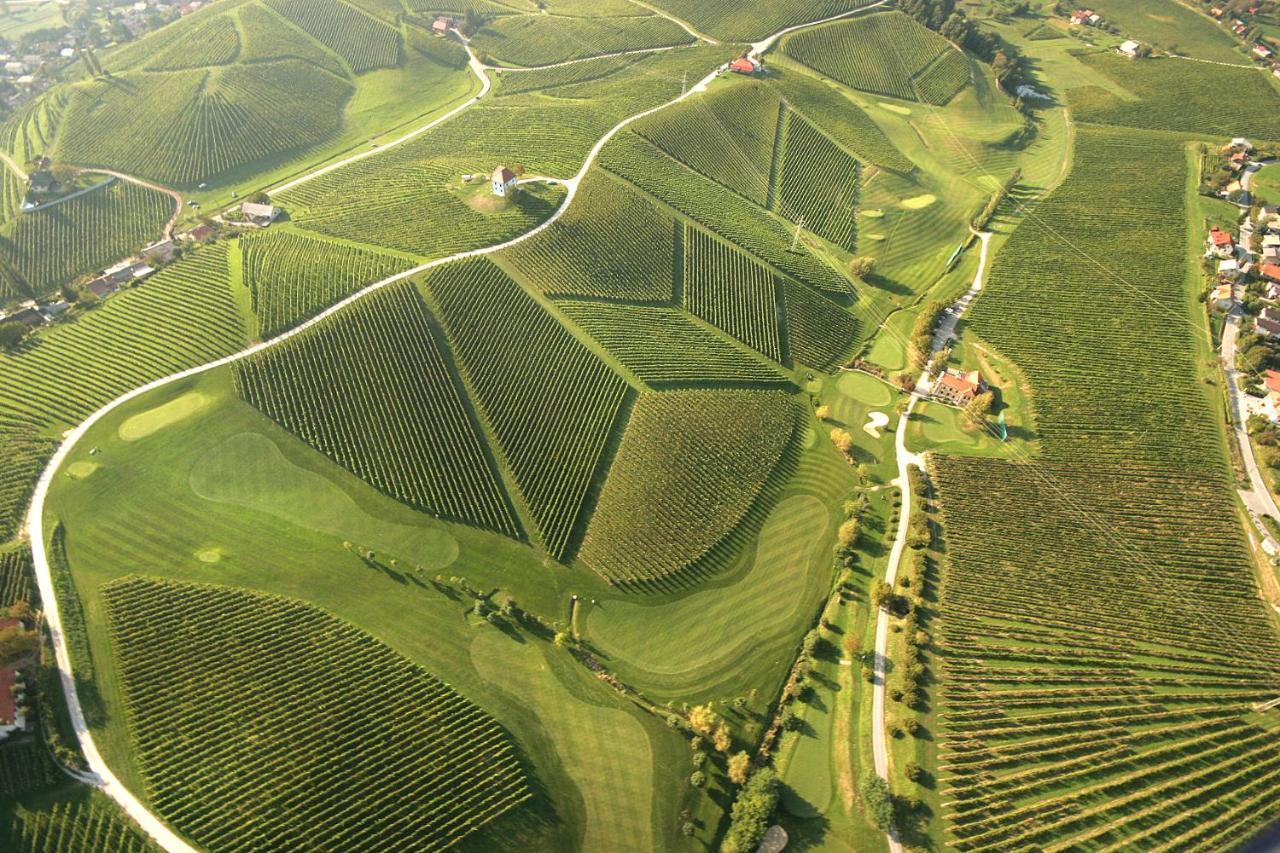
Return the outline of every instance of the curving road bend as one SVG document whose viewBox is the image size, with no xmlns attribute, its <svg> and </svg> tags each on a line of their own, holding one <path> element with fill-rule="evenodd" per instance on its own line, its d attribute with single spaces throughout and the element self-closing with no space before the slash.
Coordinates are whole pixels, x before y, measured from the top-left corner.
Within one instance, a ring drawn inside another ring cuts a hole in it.
<svg viewBox="0 0 1280 853">
<path fill-rule="evenodd" d="M 896 431 L 895 448 L 902 502 L 899 522 L 884 577 L 885 582 L 894 587 L 900 563 L 906 547 L 913 498 L 910 487 L 909 473 L 911 467 L 925 468 L 925 456 L 910 452 L 906 446 L 907 425 L 912 411 L 928 390 L 929 378 L 926 370 L 919 379 Z M 889 612 L 881 607 L 877 615 L 875 643 L 872 720 L 872 744 L 874 768 L 877 775 L 889 782 L 889 754 L 886 726 L 887 649 L 889 636 Z M 938 351 L 950 337 L 960 316 L 983 287 L 989 252 L 990 233 L 984 232 L 977 235 L 981 243 L 980 261 L 972 287 L 956 302 L 952 313 L 947 316 L 934 338 L 933 351 Z M 891 853 L 902 853 L 903 848 L 895 829 L 887 835 Z"/>
<path fill-rule="evenodd" d="M 562 181 L 567 191 L 562 204 L 551 217 L 530 231 L 505 242 L 431 261 L 369 285 L 289 331 L 237 353 L 149 382 L 106 403 L 66 435 L 38 479 L 26 516 L 37 583 L 72 724 L 96 784 L 134 819 L 163 849 L 172 853 L 194 853 L 194 849 L 137 799 L 109 768 L 90 733 L 77 690 L 52 578 L 44 529 L 45 508 L 53 479 L 77 444 L 98 421 L 123 405 L 161 387 L 228 365 L 280 344 L 300 334 L 378 290 L 434 268 L 463 259 L 491 254 L 521 243 L 551 227 L 569 209 L 582 181 L 606 144 L 629 125 L 707 90 L 708 85 L 725 69 L 721 65 L 675 99 L 622 120 L 599 139 L 588 154 L 576 175 Z M 484 81 L 480 93 L 447 114 L 382 147 L 330 164 L 270 191 L 273 196 L 346 165 L 377 154 L 420 136 L 480 101 L 492 86 L 483 66 L 468 47 L 471 69 Z M 889 0 L 880 0 L 875 4 L 821 21 L 790 27 L 753 46 L 753 53 L 765 50 L 788 32 L 842 18 L 886 4 Z"/>
</svg>

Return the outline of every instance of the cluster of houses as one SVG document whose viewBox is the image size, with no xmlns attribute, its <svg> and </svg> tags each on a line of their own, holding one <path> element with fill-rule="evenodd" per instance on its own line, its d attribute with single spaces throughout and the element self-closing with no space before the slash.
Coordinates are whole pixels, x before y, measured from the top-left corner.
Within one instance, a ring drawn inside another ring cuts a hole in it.
<svg viewBox="0 0 1280 853">
<path fill-rule="evenodd" d="M 1085 8 L 1072 11 L 1071 18 L 1071 22 L 1076 25 L 1097 27 L 1102 25 L 1104 19 L 1091 9 Z"/>
</svg>

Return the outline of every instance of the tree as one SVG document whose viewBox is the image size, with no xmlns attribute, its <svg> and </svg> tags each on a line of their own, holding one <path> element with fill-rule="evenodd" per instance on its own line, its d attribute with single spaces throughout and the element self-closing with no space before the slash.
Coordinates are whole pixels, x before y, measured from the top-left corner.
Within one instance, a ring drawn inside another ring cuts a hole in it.
<svg viewBox="0 0 1280 853">
<path fill-rule="evenodd" d="M 822 405 L 817 407 L 815 413 L 817 418 L 821 420 L 827 420 L 830 416 L 831 411 L 829 405 Z"/>
<path fill-rule="evenodd" d="M 472 36 L 482 28 L 487 22 L 487 18 L 482 14 L 473 8 L 469 8 L 466 12 L 463 24 L 461 28 L 462 33 L 468 37 Z"/>
<path fill-rule="evenodd" d="M 854 444 L 853 437 L 845 430 L 838 428 L 832 428 L 830 435 L 831 440 L 841 452 L 847 455 L 852 451 Z"/>
<path fill-rule="evenodd" d="M 569 643 L 569 636 L 564 632 L 557 632 L 554 637 L 554 643 L 557 648 L 565 648 Z"/>
<path fill-rule="evenodd" d="M 716 728 L 713 738 L 713 743 L 715 750 L 726 755 L 732 747 L 732 738 L 730 730 L 727 725 L 721 724 Z"/>
<path fill-rule="evenodd" d="M 33 615 L 32 607 L 27 601 L 19 600 L 8 608 L 7 613 L 9 617 L 26 621 L 32 619 Z"/>
<path fill-rule="evenodd" d="M 696 788 L 701 788 L 705 787 L 707 780 L 706 774 L 700 770 L 696 770 L 691 775 L 689 780 L 691 785 Z"/>
<path fill-rule="evenodd" d="M 38 645 L 38 638 L 35 632 L 27 630 L 18 624 L 0 630 L 0 667 L 8 667 L 15 664 L 28 655 L 35 651 Z"/>
<path fill-rule="evenodd" d="M 851 518 L 842 523 L 838 531 L 838 542 L 844 546 L 852 546 L 857 541 L 860 530 L 860 521 L 856 518 Z"/>
<path fill-rule="evenodd" d="M 735 784 L 740 785 L 744 784 L 747 780 L 750 769 L 750 758 L 747 752 L 742 751 L 729 758 L 727 769 L 729 779 Z"/>
<path fill-rule="evenodd" d="M 907 762 L 905 769 L 905 775 L 908 780 L 917 783 L 921 782 L 925 776 L 925 771 L 922 766 L 915 762 Z"/>
<path fill-rule="evenodd" d="M 10 322 L 0 322 L 0 348 L 8 351 L 12 351 L 18 348 L 28 335 L 29 329 L 23 323 L 12 321 Z"/>
<path fill-rule="evenodd" d="M 863 802 L 869 817 L 877 828 L 887 833 L 894 825 L 894 811 L 892 795 L 888 786 L 884 779 L 873 773 L 868 773 L 863 779 L 860 788 Z"/>
<path fill-rule="evenodd" d="M 965 416 L 972 424 L 979 425 L 983 424 L 990 413 L 994 402 L 994 394 L 990 390 L 976 396 L 965 406 L 964 411 Z"/>
<path fill-rule="evenodd" d="M 689 713 L 689 724 L 694 731 L 703 735 L 711 735 L 722 722 L 720 717 L 710 706 L 704 705 L 694 706 Z"/>
<path fill-rule="evenodd" d="M 868 256 L 859 256 L 853 258 L 849 263 L 849 269 L 852 274 L 859 278 L 866 280 L 874 275 L 876 268 L 876 262 L 875 258 Z"/>
<path fill-rule="evenodd" d="M 872 586 L 870 594 L 870 598 L 873 608 L 878 609 L 882 607 L 890 605 L 895 597 L 892 587 L 883 580 L 877 580 Z"/>
<path fill-rule="evenodd" d="M 752 774 L 740 791 L 731 811 L 731 823 L 722 843 L 721 853 L 749 853 L 757 848 L 767 829 L 777 804 L 779 794 L 776 773 L 772 768 L 764 767 Z"/>
</svg>

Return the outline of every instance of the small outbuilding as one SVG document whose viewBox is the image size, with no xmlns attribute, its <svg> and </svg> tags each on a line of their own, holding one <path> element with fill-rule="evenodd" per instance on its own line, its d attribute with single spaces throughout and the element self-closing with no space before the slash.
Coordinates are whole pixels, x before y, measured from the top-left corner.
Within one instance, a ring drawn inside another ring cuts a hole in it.
<svg viewBox="0 0 1280 853">
<path fill-rule="evenodd" d="M 1130 58 L 1136 58 L 1139 54 L 1141 46 L 1137 41 L 1131 40 L 1125 40 L 1118 48 L 1119 53 Z"/>
<path fill-rule="evenodd" d="M 246 220 L 252 224 L 261 227 L 267 227 L 276 221 L 281 214 L 281 209 L 272 205 L 250 202 L 246 202 L 241 205 L 241 212 Z"/>
</svg>

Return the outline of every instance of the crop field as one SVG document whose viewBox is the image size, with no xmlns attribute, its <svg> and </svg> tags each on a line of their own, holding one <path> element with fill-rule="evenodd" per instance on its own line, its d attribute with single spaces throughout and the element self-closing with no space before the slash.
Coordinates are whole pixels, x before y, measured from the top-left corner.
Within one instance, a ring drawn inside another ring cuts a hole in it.
<svg viewBox="0 0 1280 853">
<path fill-rule="evenodd" d="M 1067 94 L 1075 117 L 1079 121 L 1229 138 L 1242 135 L 1269 140 L 1280 139 L 1280 94 L 1269 76 L 1252 68 L 1234 68 L 1169 58 L 1150 58 L 1135 62 L 1112 52 L 1081 55 L 1080 60 L 1139 97 L 1137 101 L 1123 100 L 1099 87 L 1091 86 L 1069 89 Z M 1220 92 L 1233 92 L 1232 98 L 1221 98 Z M 1250 109 L 1240 109 L 1240 103 L 1249 103 Z"/>
<path fill-rule="evenodd" d="M 346 72 L 337 55 L 304 38 L 299 38 L 289 23 L 283 18 L 266 6 L 258 3 L 249 3 L 237 9 L 244 39 L 239 58 L 244 62 L 256 62 L 273 60 L 296 59 L 305 61 L 339 76 L 345 76 Z"/>
<path fill-rule="evenodd" d="M 289 152 L 300 153 L 333 137 L 341 128 L 343 106 L 352 91 L 351 85 L 305 61 L 287 60 L 158 74 L 131 74 L 109 80 L 77 84 L 57 140 L 57 157 L 74 163 L 109 167 L 182 188 L 215 179 L 234 169 Z"/>
<path fill-rule="evenodd" d="M 236 365 L 237 388 L 244 399 L 291 432 L 383 492 L 414 507 L 512 535 L 518 532 L 500 484 L 465 402 L 431 328 L 429 312 L 412 284 L 394 285 L 354 304 L 332 320 Z"/>
<path fill-rule="evenodd" d="M 76 800 L 61 800 L 42 810 L 13 804 L 0 811 L 0 841 L 9 853 L 80 853 L 84 851 L 110 851 L 114 853 L 151 853 L 158 848 L 114 806 Z"/>
<path fill-rule="evenodd" d="M 707 96 L 692 98 L 673 110 L 664 111 L 635 125 L 634 130 L 666 153 L 703 175 L 763 207 L 769 207 L 771 202 L 776 142 L 783 124 L 785 108 L 777 94 L 761 82 L 718 90 Z"/>
<path fill-rule="evenodd" d="M 29 548 L 25 545 L 0 553 L 0 608 L 6 608 L 19 601 L 33 602 L 33 591 L 31 558 Z"/>
<path fill-rule="evenodd" d="M 403 850 L 437 850 L 459 842 L 478 828 L 517 807 L 531 795 L 512 742 L 493 719 L 443 682 L 364 632 L 307 603 L 229 588 L 126 576 L 102 590 L 121 676 L 129 727 L 153 807 L 198 844 L 215 849 L 282 849 L 320 838 L 329 850 L 359 850 L 387 844 Z M 252 713 L 240 713 L 248 697 L 252 697 Z M 193 657 L 188 651 L 197 646 L 208 653 Z"/>
<path fill-rule="evenodd" d="M 396 29 L 358 10 L 354 6 L 338 0 L 264 0 L 269 7 L 296 25 L 343 58 L 354 73 L 395 66 L 400 58 L 400 35 Z"/>
<path fill-rule="evenodd" d="M 847 358 L 860 337 L 858 320 L 850 313 L 820 294 L 799 283 L 783 278 L 782 289 L 789 353 L 794 361 L 821 369 L 830 369 Z"/>
<path fill-rule="evenodd" d="M 861 108 L 832 86 L 815 79 L 809 74 L 785 67 L 779 72 L 776 66 L 770 81 L 786 99 L 793 112 L 803 116 L 809 123 L 817 125 L 839 143 L 865 162 L 897 172 L 909 173 L 916 167 L 893 143 L 884 132 Z"/>
<path fill-rule="evenodd" d="M 604 457 L 605 448 L 628 398 L 628 386 L 491 261 L 479 259 L 449 265 L 431 275 L 426 284 L 442 308 L 443 320 L 465 376 L 486 417 L 549 552 L 556 558 L 565 556 L 588 489 Z"/>
<path fill-rule="evenodd" d="M 987 288 L 972 309 L 973 328 L 1023 369 L 1034 388 L 1042 456 L 1035 464 L 941 457 L 935 466 L 950 562 L 942 588 L 940 785 L 952 845 L 961 850 L 1124 848 L 1154 850 L 1226 849 L 1277 815 L 1280 767 L 1273 734 L 1248 720 L 1248 705 L 1280 692 L 1280 645 L 1257 593 L 1249 552 L 1238 524 L 1218 423 L 1219 408 L 1196 378 L 1195 329 L 1183 322 L 1144 323 L 1151 303 L 1185 311 L 1185 159 L 1180 144 L 1160 136 L 1081 127 L 1072 174 L 1012 236 L 994 265 Z M 1099 272 L 1106 269 L 1111 286 L 1097 288 Z M 1103 210 L 1096 202 L 1103 195 L 1119 201 Z M 1140 278 L 1118 271 L 1139 268 Z"/>
<path fill-rule="evenodd" d="M 174 210 L 174 202 L 168 196 L 133 184 L 116 182 L 111 185 L 55 206 L 21 215 L 0 243 L 0 257 L 16 277 L 0 276 L 0 298 L 7 299 L 29 295 L 44 296 L 84 275 L 98 271 L 143 246 L 161 232 Z"/>
<path fill-rule="evenodd" d="M 14 531 L 39 467 L 54 447 L 53 436 L 87 417 L 92 411 L 125 391 L 171 373 L 234 352 L 246 343 L 243 322 L 230 295 L 225 248 L 209 247 L 155 275 L 142 286 L 111 298 L 105 305 L 71 323 L 46 331 L 35 346 L 27 346 L 15 354 L 0 355 L 0 457 L 6 461 L 0 468 L 0 533 Z M 198 323 L 202 334 L 192 335 L 191 328 Z"/>
<path fill-rule="evenodd" d="M 943 106 L 970 83 L 970 70 L 964 55 L 943 38 L 900 11 L 878 13 L 794 34 L 784 39 L 783 48 L 786 55 L 822 74 L 853 88 L 907 100 L 916 100 Z"/>
<path fill-rule="evenodd" d="M 65 780 L 65 775 L 53 764 L 47 745 L 38 738 L 31 738 L 4 745 L 0 750 L 0 798 L 7 800 L 50 788 Z"/>
<path fill-rule="evenodd" d="M 579 554 L 583 562 L 615 584 L 660 584 L 687 569 L 733 530 L 751 506 L 790 444 L 798 421 L 798 407 L 789 395 L 781 391 L 671 391 L 641 395 L 635 406 Z"/>
<path fill-rule="evenodd" d="M 1090 7 L 1108 22 L 1118 27 L 1128 37 L 1135 38 L 1164 50 L 1201 59 L 1237 64 L 1246 64 L 1246 58 L 1232 37 L 1223 26 L 1210 19 L 1202 9 L 1198 11 L 1183 5 L 1175 0 L 1145 0 L 1140 5 L 1122 0 L 1101 0 Z"/>
<path fill-rule="evenodd" d="M 626 57 L 608 57 L 577 62 L 568 65 L 558 66 L 538 70 L 512 71 L 504 73 L 495 92 L 495 97 L 504 97 L 534 91 L 552 91 L 561 87 L 601 80 L 619 73 L 645 59 L 645 54 Z"/>
<path fill-rule="evenodd" d="M 688 310 L 777 362 L 785 362 L 779 331 L 777 277 L 766 267 L 729 245 L 691 226 L 685 228 L 683 300 Z"/>
<path fill-rule="evenodd" d="M 472 44 L 478 54 L 500 63 L 523 67 L 533 67 L 624 51 L 691 44 L 696 40 L 679 25 L 661 16 L 583 18 L 552 15 L 506 16 L 495 18 L 476 34 Z"/>
<path fill-rule="evenodd" d="M 820 20 L 860 8 L 868 4 L 871 0 L 803 0 L 799 2 L 778 3 L 765 0 L 750 0 L 744 3 L 733 0 L 658 0 L 651 5 L 690 23 L 701 32 L 725 41 L 751 42 L 790 26 Z"/>
<path fill-rule="evenodd" d="M 150 71 L 169 71 L 228 64 L 236 60 L 240 51 L 240 37 L 235 21 L 228 16 L 221 15 L 205 19 L 199 26 L 187 27 L 177 40 L 157 54 L 145 67 Z"/>
<path fill-rule="evenodd" d="M 860 173 L 859 163 L 802 117 L 792 115 L 787 124 L 776 208 L 790 220 L 804 222 L 807 228 L 844 249 L 853 250 L 857 244 L 855 223 Z"/>
<path fill-rule="evenodd" d="M 668 307 L 627 305 L 593 301 L 562 300 L 556 304 L 573 322 L 645 382 L 655 387 L 703 384 L 710 382 L 777 383 L 785 381 L 782 375 L 762 361 L 735 347 L 698 324 L 682 311 Z"/>
<path fill-rule="evenodd" d="M 245 284 L 250 290 L 252 309 L 257 317 L 260 336 L 268 339 L 290 328 L 362 288 L 410 268 L 412 263 L 401 258 L 356 247 L 341 245 L 289 232 L 274 229 L 263 234 L 246 236 L 240 240 Z"/>
<path fill-rule="evenodd" d="M 537 287 L 547 294 L 587 296 L 645 302 L 671 302 L 675 290 L 674 271 L 682 228 L 636 189 L 597 170 L 590 171 L 572 205 L 547 231 L 506 250 L 501 254 Z"/>
<path fill-rule="evenodd" d="M 814 254 L 790 251 L 794 233 L 787 224 L 748 204 L 739 196 L 685 167 L 636 134 L 624 132 L 607 145 L 601 155 L 601 165 L 696 221 L 703 226 L 788 275 L 822 290 L 840 294 L 851 294 L 853 285 L 846 278 Z"/>
</svg>

